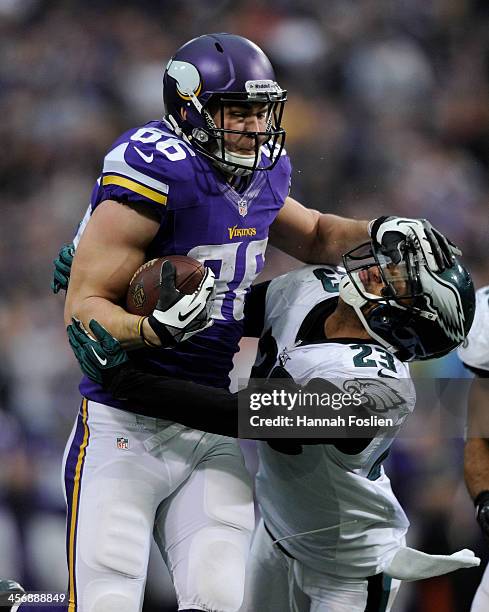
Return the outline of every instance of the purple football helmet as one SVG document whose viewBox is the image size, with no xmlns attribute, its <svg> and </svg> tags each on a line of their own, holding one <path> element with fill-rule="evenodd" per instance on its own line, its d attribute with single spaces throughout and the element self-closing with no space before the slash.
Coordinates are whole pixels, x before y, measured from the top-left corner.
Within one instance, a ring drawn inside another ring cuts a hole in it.
<svg viewBox="0 0 489 612">
<path fill-rule="evenodd" d="M 163 90 L 166 118 L 200 153 L 209 158 L 222 170 L 233 175 L 245 175 L 257 170 L 270 170 L 277 162 L 282 152 L 285 139 L 285 131 L 281 126 L 284 105 L 286 100 L 286 91 L 282 90 L 276 82 L 273 68 L 268 58 L 260 48 L 248 39 L 233 34 L 222 33 L 199 36 L 183 45 L 170 60 L 164 73 Z M 224 126 L 224 109 L 226 104 L 254 104 L 263 104 L 266 112 L 266 132 L 253 132 L 225 129 L 217 126 L 213 118 L 220 112 L 220 126 Z M 245 135 L 254 139 L 254 155 L 241 155 L 225 150 L 224 134 L 236 134 Z"/>
</svg>

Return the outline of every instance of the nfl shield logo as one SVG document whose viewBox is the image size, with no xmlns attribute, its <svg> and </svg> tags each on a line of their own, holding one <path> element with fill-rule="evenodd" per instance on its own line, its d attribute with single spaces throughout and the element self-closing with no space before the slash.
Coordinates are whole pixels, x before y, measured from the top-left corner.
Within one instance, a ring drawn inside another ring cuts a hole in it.
<svg viewBox="0 0 489 612">
<path fill-rule="evenodd" d="M 124 437 L 117 437 L 116 441 L 117 443 L 117 448 L 123 450 L 128 450 L 129 448 L 129 442 L 128 438 Z"/>
<path fill-rule="evenodd" d="M 146 301 L 146 297 L 143 285 L 139 282 L 132 290 L 132 296 L 136 307 L 141 309 L 144 305 Z"/>
<path fill-rule="evenodd" d="M 244 199 L 240 199 L 238 202 L 238 211 L 240 215 L 244 217 L 245 216 L 247 215 L 247 201 Z"/>
<path fill-rule="evenodd" d="M 291 359 L 287 352 L 286 348 L 285 347 L 279 355 L 279 361 L 281 366 L 284 367 L 287 362 L 287 361 Z"/>
</svg>

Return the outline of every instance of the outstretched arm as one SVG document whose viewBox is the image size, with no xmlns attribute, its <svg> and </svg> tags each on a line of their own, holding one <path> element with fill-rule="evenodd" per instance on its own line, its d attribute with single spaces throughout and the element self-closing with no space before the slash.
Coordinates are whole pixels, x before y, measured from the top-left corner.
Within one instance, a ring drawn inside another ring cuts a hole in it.
<svg viewBox="0 0 489 612">
<path fill-rule="evenodd" d="M 250 399 L 247 388 L 235 394 L 222 389 L 218 389 L 183 380 L 175 379 L 138 370 L 132 363 L 118 341 L 93 319 L 90 323 L 90 329 L 95 339 L 87 334 L 79 321 L 74 320 L 67 329 L 69 341 L 83 371 L 88 377 L 102 385 L 115 397 L 121 400 L 130 400 L 134 410 L 141 414 L 157 418 L 164 418 L 202 431 L 235 437 L 239 436 L 238 418 L 239 402 L 243 401 L 243 410 Z M 318 444 L 332 444 L 345 453 L 358 453 L 368 445 L 375 431 L 369 432 L 369 438 L 349 438 L 345 429 L 341 436 L 332 438 L 278 439 L 265 440 L 277 451 L 287 454 L 301 454 L 303 445 Z M 262 391 L 269 394 L 286 388 L 287 392 L 298 393 L 301 387 L 290 378 L 272 378 L 259 387 L 253 387 L 253 392 Z M 336 386 L 324 379 L 312 379 L 303 391 L 334 393 L 339 390 Z M 282 407 L 275 405 L 262 407 L 261 415 L 267 418 L 278 416 L 284 411 Z"/>
<path fill-rule="evenodd" d="M 341 256 L 353 247 L 369 239 L 368 230 L 368 221 L 344 218 L 336 215 L 328 214 L 322 214 L 315 210 L 307 208 L 289 196 L 286 200 L 270 229 L 270 243 L 292 256 L 306 263 L 337 263 L 341 261 Z"/>
<path fill-rule="evenodd" d="M 204 386 L 190 381 L 175 379 L 138 370 L 132 363 L 119 342 L 102 326 L 97 321 L 91 320 L 90 327 L 92 337 L 88 335 L 80 321 L 74 319 L 67 329 L 69 341 L 84 374 L 107 389 L 115 398 L 123 400 L 128 399 L 137 406 L 137 412 L 151 417 L 168 419 L 196 429 L 236 437 L 238 433 L 238 402 L 237 395 L 224 390 Z"/>
<path fill-rule="evenodd" d="M 106 382 L 106 388 L 115 397 L 119 399 L 130 399 L 138 404 L 138 412 L 147 416 L 159 418 L 164 418 L 201 431 L 234 437 L 238 437 L 238 395 L 222 389 L 211 388 L 186 380 L 180 380 L 140 371 L 128 363 L 118 369 L 115 375 Z"/>
<path fill-rule="evenodd" d="M 414 219 L 391 216 L 385 216 L 371 221 L 350 219 L 330 214 L 322 214 L 317 211 L 305 207 L 291 197 L 287 197 L 280 211 L 270 229 L 270 239 L 272 244 L 290 255 L 306 263 L 339 263 L 343 254 L 371 238 L 380 246 L 382 251 L 395 262 L 399 260 L 407 237 L 415 240 L 415 244 L 423 253 L 427 260 L 429 267 L 434 271 L 441 271 L 455 264 L 454 256 L 461 253 L 445 236 L 424 219 Z"/>
</svg>

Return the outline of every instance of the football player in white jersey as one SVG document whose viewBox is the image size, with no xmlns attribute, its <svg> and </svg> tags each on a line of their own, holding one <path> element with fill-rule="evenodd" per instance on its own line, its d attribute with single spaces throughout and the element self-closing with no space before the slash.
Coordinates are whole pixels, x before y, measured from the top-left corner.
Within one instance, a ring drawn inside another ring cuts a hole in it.
<svg viewBox="0 0 489 612">
<path fill-rule="evenodd" d="M 472 327 L 463 345 L 457 351 L 462 362 L 475 374 L 469 397 L 467 439 L 466 438 L 464 465 L 466 485 L 476 507 L 476 517 L 485 536 L 489 539 L 489 373 L 489 286 L 479 288 L 476 294 L 476 313 Z M 472 604 L 471 612 L 486 612 L 489 608 L 489 566 L 485 572 Z"/>
<path fill-rule="evenodd" d="M 346 272 L 330 266 L 306 266 L 253 289 L 245 309 L 246 334 L 261 334 L 259 353 L 253 374 L 259 377 L 292 377 L 294 382 L 307 387 L 321 380 L 333 390 L 363 390 L 369 398 L 361 413 L 387 412 L 394 422 L 393 428 L 378 427 L 368 438 L 273 440 L 258 442 L 260 462 L 256 492 L 263 518 L 254 536 L 244 607 L 245 611 L 304 610 L 315 612 L 388 611 L 396 592 L 391 579 L 418 579 L 478 564 L 471 551 L 461 551 L 451 556 L 429 556 L 404 546 L 404 539 L 409 523 L 381 466 L 394 435 L 414 406 L 415 396 L 406 361 L 442 356 L 464 340 L 473 318 L 474 294 L 470 276 L 459 263 L 443 274 L 431 272 L 422 253 L 411 246 L 403 251 L 403 259 L 397 266 L 370 242 L 345 255 Z M 186 425 L 217 433 L 237 434 L 237 398 L 224 391 L 143 373 L 134 368 L 116 341 L 95 322 L 90 325 L 100 342 L 93 341 L 76 322 L 69 329 L 70 341 L 86 375 L 106 385 L 117 397 L 136 398 L 149 415 L 159 414 Z"/>
</svg>

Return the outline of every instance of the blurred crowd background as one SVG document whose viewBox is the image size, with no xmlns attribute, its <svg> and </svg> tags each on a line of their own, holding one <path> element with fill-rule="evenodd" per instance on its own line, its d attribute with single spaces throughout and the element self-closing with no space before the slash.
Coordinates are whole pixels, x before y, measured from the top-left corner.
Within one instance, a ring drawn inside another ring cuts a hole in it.
<svg viewBox="0 0 489 612">
<path fill-rule="evenodd" d="M 267 52 L 275 65 L 279 83 L 290 92 L 285 117 L 288 150 L 294 164 L 292 196 L 321 211 L 368 219 L 385 213 L 428 218 L 462 248 L 477 285 L 489 283 L 489 4 L 483 0 L 213 0 L 110 0 L 0 0 L 0 285 L 0 576 L 17 578 L 31 589 L 65 589 L 64 506 L 60 474 L 61 455 L 78 407 L 79 372 L 66 341 L 62 318 L 63 295 L 51 295 L 52 261 L 62 243 L 69 242 L 86 207 L 106 150 L 122 131 L 163 115 L 161 81 L 166 62 L 180 44 L 202 33 L 225 31 L 248 36 Z M 436 427 L 424 426 L 422 434 L 398 440 L 388 466 L 394 486 L 412 521 L 411 543 L 428 552 L 446 553 L 469 546 L 487 560 L 489 545 L 482 540 L 462 480 L 462 438 L 442 439 Z M 472 570 L 403 587 L 395 612 L 466 612 L 482 571 Z M 174 611 L 173 597 L 160 560 L 153 554 L 144 611 Z M 418 376 L 461 377 L 467 376 L 455 355 L 413 369 Z M 271 249 L 264 274 L 270 277 L 298 264 Z M 243 378 L 253 358 L 255 343 L 244 340 L 235 373 Z M 251 469 L 256 465 L 252 443 L 244 445 Z"/>
</svg>

